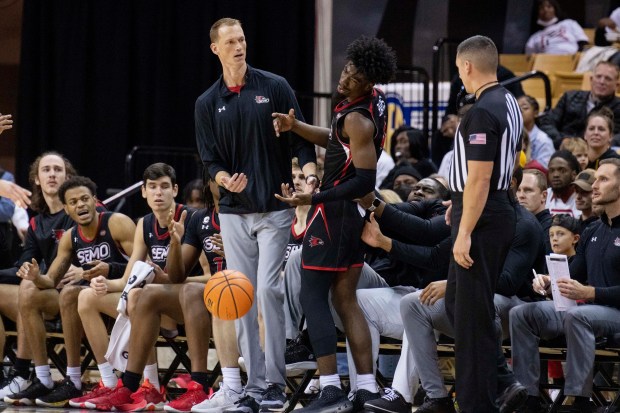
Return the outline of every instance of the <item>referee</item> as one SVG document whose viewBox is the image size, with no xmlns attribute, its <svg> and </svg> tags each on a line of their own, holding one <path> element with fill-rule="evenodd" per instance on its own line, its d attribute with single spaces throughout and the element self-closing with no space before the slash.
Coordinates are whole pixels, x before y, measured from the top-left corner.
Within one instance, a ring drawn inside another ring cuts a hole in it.
<svg viewBox="0 0 620 413">
<path fill-rule="evenodd" d="M 453 246 L 453 256 L 451 260 L 446 295 L 446 311 L 455 331 L 456 357 L 456 392 L 459 411 L 466 413 L 483 413 L 500 411 L 495 401 L 497 394 L 497 368 L 496 361 L 498 333 L 494 327 L 495 311 L 493 300 L 497 281 L 515 231 L 516 219 L 513 199 L 509 195 L 510 182 L 521 143 L 522 119 L 518 104 L 513 95 L 497 83 L 498 52 L 492 40 L 483 36 L 474 36 L 462 42 L 457 49 L 456 64 L 467 93 L 475 94 L 476 102 L 461 121 L 454 140 L 454 155 L 449 176 L 452 204 L 451 219 Z"/>
</svg>

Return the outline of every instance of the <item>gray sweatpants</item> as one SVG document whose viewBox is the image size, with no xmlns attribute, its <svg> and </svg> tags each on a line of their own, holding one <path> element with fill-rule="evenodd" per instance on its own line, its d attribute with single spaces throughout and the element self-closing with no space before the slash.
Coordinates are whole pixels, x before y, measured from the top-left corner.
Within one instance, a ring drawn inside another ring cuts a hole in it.
<svg viewBox="0 0 620 413">
<path fill-rule="evenodd" d="M 439 366 L 435 330 L 449 337 L 454 337 L 454 330 L 447 316 L 444 299 L 437 300 L 432 306 L 422 304 L 419 299 L 422 289 L 402 298 L 400 304 L 400 310 L 409 344 L 409 350 L 412 354 L 414 362 L 419 374 L 422 385 L 430 398 L 440 398 L 448 396 Z M 501 322 L 506 318 L 511 307 L 524 303 L 516 297 L 505 297 L 495 293 L 494 300 L 496 315 L 496 325 L 499 330 Z M 508 369 L 500 349 L 498 346 L 498 383 L 501 383 L 500 387 L 505 387 L 515 379 Z M 503 337 L 506 337 L 507 330 L 503 330 Z"/>
<path fill-rule="evenodd" d="M 255 289 L 255 302 L 248 314 L 235 321 L 238 345 L 246 365 L 248 378 L 246 392 L 260 401 L 262 392 L 268 384 L 277 384 L 283 389 L 285 385 L 285 337 L 283 304 L 284 298 L 282 281 L 280 270 L 288 241 L 293 214 L 293 209 L 281 211 L 238 215 L 230 214 L 220 214 L 221 233 L 226 254 L 227 268 L 240 271 L 249 277 Z M 265 334 L 265 353 L 260 346 L 257 302 L 260 307 L 264 322 Z"/>
<path fill-rule="evenodd" d="M 571 396 L 591 397 L 596 337 L 620 333 L 620 309 L 597 305 L 580 305 L 563 312 L 556 311 L 552 301 L 522 304 L 510 311 L 510 328 L 512 340 L 513 370 L 517 378 L 527 389 L 529 395 L 535 396 L 539 395 L 540 359 L 538 347 L 540 338 L 546 340 L 562 336 L 566 336 L 567 348 L 564 394 Z"/>
<path fill-rule="evenodd" d="M 295 338 L 300 332 L 299 325 L 303 317 L 303 310 L 299 298 L 301 286 L 301 254 L 302 248 L 290 253 L 284 271 L 284 286 L 285 290 L 284 311 L 286 323 L 286 338 L 291 339 Z M 368 264 L 364 263 L 357 286 L 357 290 L 375 288 L 383 288 L 388 286 L 384 279 L 375 272 Z M 337 327 L 343 332 L 342 323 L 332 305 L 329 305 Z"/>
</svg>

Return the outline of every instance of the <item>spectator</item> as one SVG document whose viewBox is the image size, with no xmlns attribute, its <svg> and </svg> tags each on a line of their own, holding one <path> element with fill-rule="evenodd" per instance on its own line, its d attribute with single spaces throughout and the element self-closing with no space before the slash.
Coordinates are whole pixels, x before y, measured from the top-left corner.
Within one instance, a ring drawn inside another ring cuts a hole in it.
<svg viewBox="0 0 620 413">
<path fill-rule="evenodd" d="M 547 193 L 546 207 L 552 215 L 559 214 L 568 214 L 574 217 L 579 217 L 581 213 L 575 206 L 575 200 L 576 196 L 574 188 L 571 184 L 575 179 L 579 171 L 579 165 L 576 159 L 570 152 L 563 150 L 559 150 L 552 155 L 549 164 L 549 168 L 548 177 L 551 190 Z"/>
<path fill-rule="evenodd" d="M 617 29 L 620 24 L 620 7 L 613 10 L 608 17 L 604 17 L 599 19 L 597 28 L 595 32 L 595 37 L 594 41 L 596 46 L 608 46 L 612 44 L 612 41 L 609 40 L 614 38 L 612 37 L 620 38 L 620 31 Z"/>
<path fill-rule="evenodd" d="M 580 166 L 580 170 L 586 169 L 589 161 L 588 156 L 588 147 L 587 143 L 584 139 L 579 137 L 573 138 L 565 138 L 560 146 L 560 150 L 567 150 L 571 152 L 577 159 Z"/>
<path fill-rule="evenodd" d="M 597 63 L 591 75 L 591 86 L 590 91 L 572 90 L 564 93 L 555 107 L 550 111 L 539 116 L 538 121 L 540 129 L 547 133 L 554 142 L 554 146 L 558 149 L 563 140 L 568 137 L 583 137 L 588 114 L 594 110 L 606 106 L 614 113 L 614 130 L 620 131 L 620 99 L 615 94 L 619 79 L 620 68 L 612 62 L 601 61 Z M 614 136 L 615 142 L 620 142 L 620 136 Z"/>
<path fill-rule="evenodd" d="M 416 168 L 407 163 L 405 163 L 396 166 L 393 171 L 393 176 L 394 176 L 392 188 L 400 197 L 403 200 L 407 200 L 410 193 L 414 185 L 418 183 L 423 178 Z"/>
<path fill-rule="evenodd" d="M 403 124 L 393 132 L 390 147 L 390 152 L 397 165 L 407 162 L 414 166 L 420 173 L 422 177 L 426 177 L 433 173 L 437 172 L 437 167 L 429 158 L 427 138 L 422 131 Z"/>
<path fill-rule="evenodd" d="M 618 154 L 610 148 L 614 129 L 614 116 L 612 111 L 605 107 L 603 107 L 598 110 L 591 112 L 588 116 L 586 124 L 586 129 L 584 138 L 588 146 L 588 168 L 597 169 L 600 160 L 610 158 L 619 158 Z"/>
<path fill-rule="evenodd" d="M 582 28 L 575 20 L 569 19 L 565 19 L 559 5 L 556 0 L 538 0 L 538 18 L 537 23 L 539 30 L 532 34 L 526 43 L 525 50 L 526 54 L 542 53 L 553 54 L 573 54 L 582 50 L 584 46 L 588 44 L 588 38 Z"/>
<path fill-rule="evenodd" d="M 577 209 L 581 211 L 581 215 L 579 220 L 581 227 L 580 233 L 591 223 L 598 219 L 598 215 L 593 213 L 592 208 L 592 185 L 595 179 L 595 170 L 591 169 L 586 169 L 578 174 L 575 180 L 572 184 L 574 186 L 576 195 L 575 203 Z"/>
<path fill-rule="evenodd" d="M 534 214 L 541 225 L 544 232 L 545 251 L 547 255 L 552 252 L 548 235 L 552 220 L 552 216 L 546 206 L 547 192 L 548 194 L 546 176 L 536 169 L 527 169 L 523 171 L 523 178 L 517 190 L 517 198 L 521 206 L 525 207 L 528 211 Z"/>
<path fill-rule="evenodd" d="M 620 333 L 620 293 L 620 249 L 611 247 L 620 234 L 620 160 L 608 159 L 602 161 L 595 175 L 596 179 L 593 185 L 593 203 L 604 206 L 604 212 L 600 220 L 591 225 L 581 237 L 576 254 L 570 265 L 571 279 L 561 279 L 557 281 L 558 293 L 569 299 L 583 301 L 582 305 L 574 306 L 565 311 L 556 311 L 552 301 L 525 304 L 512 309 L 510 313 L 510 328 L 512 340 L 513 369 L 518 380 L 526 386 L 529 395 L 525 412 L 539 412 L 544 408 L 539 392 L 538 382 L 540 377 L 538 344 L 540 339 L 566 338 L 567 346 L 566 375 L 564 389 L 565 396 L 574 396 L 573 409 L 583 413 L 597 411 L 591 400 L 594 356 L 596 338 Z M 550 277 L 542 275 L 535 278 L 533 289 L 550 294 Z"/>
<path fill-rule="evenodd" d="M 539 105 L 536 99 L 528 95 L 524 95 L 517 99 L 523 116 L 524 128 L 529 137 L 528 151 L 526 153 L 528 162 L 535 160 L 541 164 L 544 168 L 548 168 L 549 159 L 554 151 L 554 147 L 553 142 L 545 132 L 541 131 L 535 123 L 535 120 L 539 113 Z"/>
</svg>

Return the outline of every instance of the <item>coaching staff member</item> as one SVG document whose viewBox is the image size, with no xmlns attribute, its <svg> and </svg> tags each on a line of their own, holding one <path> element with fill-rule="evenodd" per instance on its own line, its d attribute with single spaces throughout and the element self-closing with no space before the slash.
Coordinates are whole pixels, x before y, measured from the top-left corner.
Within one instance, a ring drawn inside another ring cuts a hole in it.
<svg viewBox="0 0 620 413">
<path fill-rule="evenodd" d="M 497 83 L 498 52 L 492 40 L 483 36 L 474 36 L 462 42 L 457 49 L 456 65 L 467 92 L 475 94 L 476 102 L 462 120 L 454 139 L 454 154 L 449 179 L 452 202 L 451 220 L 453 244 L 453 256 L 451 260 L 446 295 L 446 310 L 455 330 L 456 390 L 458 406 L 461 412 L 470 413 L 496 412 L 497 371 L 496 366 L 497 333 L 494 325 L 495 311 L 493 300 L 498 278 L 515 231 L 516 216 L 509 190 L 522 130 L 522 118 L 517 101 L 511 93 Z"/>
<path fill-rule="evenodd" d="M 220 221 L 228 268 L 238 270 L 247 275 L 254 285 L 265 324 L 265 354 L 261 350 L 257 317 L 257 306 L 253 305 L 249 313 L 236 322 L 239 347 L 248 369 L 247 396 L 231 411 L 258 411 L 258 402 L 265 409 L 283 410 L 286 399 L 284 394 L 285 378 L 285 340 L 283 303 L 284 299 L 280 269 L 288 241 L 293 212 L 290 206 L 274 198 L 273 194 L 279 192 L 282 181 L 291 184 L 292 157 L 296 155 L 308 182 L 317 186 L 315 149 L 311 143 L 291 133 L 276 136 L 271 116 L 272 112 L 287 112 L 292 107 L 299 114 L 299 107 L 291 88 L 282 77 L 249 66 L 246 62 L 246 39 L 240 21 L 225 17 L 214 23 L 210 30 L 211 50 L 220 60 L 224 74 L 197 99 L 195 107 L 195 125 L 198 150 L 204 165 L 220 187 Z"/>
</svg>

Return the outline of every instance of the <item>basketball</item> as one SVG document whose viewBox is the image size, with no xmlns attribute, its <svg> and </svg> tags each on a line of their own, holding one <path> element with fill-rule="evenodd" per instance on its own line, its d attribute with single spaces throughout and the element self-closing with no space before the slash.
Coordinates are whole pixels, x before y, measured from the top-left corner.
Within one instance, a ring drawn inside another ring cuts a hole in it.
<svg viewBox="0 0 620 413">
<path fill-rule="evenodd" d="M 253 286 L 247 276 L 239 271 L 233 270 L 224 270 L 216 273 L 209 279 L 205 286 L 203 298 L 206 307 L 215 317 L 226 320 L 232 320 L 240 318 L 248 312 L 253 304 L 254 290 Z"/>
</svg>

